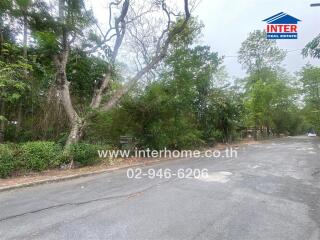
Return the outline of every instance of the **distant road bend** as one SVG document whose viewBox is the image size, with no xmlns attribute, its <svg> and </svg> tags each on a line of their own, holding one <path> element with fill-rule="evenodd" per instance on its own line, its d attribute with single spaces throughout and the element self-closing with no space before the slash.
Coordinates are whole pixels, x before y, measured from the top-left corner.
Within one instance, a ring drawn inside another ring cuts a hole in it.
<svg viewBox="0 0 320 240">
<path fill-rule="evenodd" d="M 278 139 L 257 144 L 240 146 L 237 159 L 211 159 L 205 158 L 168 161 L 151 166 L 143 167 L 144 172 L 150 168 L 169 168 L 173 170 L 188 168 L 208 169 L 209 177 L 205 179 L 154 178 L 128 179 L 124 170 L 66 181 L 14 190 L 0 193 L 0 240 L 69 239 L 73 240 L 108 239 L 172 239 L 267 240 L 320 240 L 320 139 L 302 136 Z"/>
</svg>

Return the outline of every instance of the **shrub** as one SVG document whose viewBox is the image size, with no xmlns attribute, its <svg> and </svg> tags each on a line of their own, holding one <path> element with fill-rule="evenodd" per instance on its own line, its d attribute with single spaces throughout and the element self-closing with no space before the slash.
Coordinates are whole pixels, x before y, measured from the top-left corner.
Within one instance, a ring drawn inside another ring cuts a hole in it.
<svg viewBox="0 0 320 240">
<path fill-rule="evenodd" d="M 58 166 L 60 163 L 61 158 L 62 154 L 62 150 L 61 147 L 53 142 L 40 141 L 37 141 L 33 142 L 28 142 L 22 145 L 21 148 L 22 153 L 21 158 L 27 170 L 40 171 L 44 170 L 48 168 Z"/>
<path fill-rule="evenodd" d="M 10 176 L 13 172 L 17 170 L 19 164 L 18 163 L 16 155 L 16 147 L 13 145 L 0 144 L 0 178 L 5 178 Z"/>
<path fill-rule="evenodd" d="M 211 131 L 210 134 L 210 139 L 213 143 L 214 141 L 214 144 L 218 142 L 224 142 L 225 135 L 224 134 L 221 130 L 217 129 L 215 129 Z"/>
<path fill-rule="evenodd" d="M 83 166 L 92 165 L 97 162 L 99 161 L 97 151 L 99 148 L 99 146 L 97 145 L 82 143 L 78 143 L 70 146 L 70 150 L 69 153 L 71 158 L 76 162 Z"/>
<path fill-rule="evenodd" d="M 21 144 L 0 144 L 0 178 L 5 178 L 11 176 L 16 172 L 37 171 L 42 171 L 47 169 L 56 167 L 73 159 L 77 163 L 82 166 L 91 165 L 99 161 L 97 150 L 102 146 L 83 143 L 71 144 L 69 153 L 64 155 L 62 146 L 53 142 L 45 141 L 35 141 Z"/>
</svg>

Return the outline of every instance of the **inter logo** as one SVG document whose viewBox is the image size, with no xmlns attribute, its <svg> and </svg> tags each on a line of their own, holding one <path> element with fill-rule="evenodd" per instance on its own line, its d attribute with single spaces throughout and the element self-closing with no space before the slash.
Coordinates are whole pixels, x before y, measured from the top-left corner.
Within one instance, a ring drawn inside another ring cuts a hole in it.
<svg viewBox="0 0 320 240">
<path fill-rule="evenodd" d="M 267 34 L 267 39 L 297 39 L 298 37 L 298 22 L 302 20 L 300 20 L 287 14 L 283 12 L 281 12 L 268 18 L 263 20 L 263 21 L 267 22 L 267 28 L 266 26 Z"/>
</svg>

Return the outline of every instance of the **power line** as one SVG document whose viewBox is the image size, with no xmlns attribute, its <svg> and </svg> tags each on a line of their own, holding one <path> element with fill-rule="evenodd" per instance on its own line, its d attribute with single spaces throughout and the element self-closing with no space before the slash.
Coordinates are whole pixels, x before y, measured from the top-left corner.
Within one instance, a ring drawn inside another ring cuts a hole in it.
<svg viewBox="0 0 320 240">
<path fill-rule="evenodd" d="M 300 49 L 294 49 L 292 50 L 284 49 L 285 52 L 288 53 L 299 51 L 304 50 L 302 48 Z M 237 55 L 226 55 L 222 57 L 226 58 L 236 58 L 239 56 Z"/>
<path fill-rule="evenodd" d="M 234 56 L 230 55 L 232 56 L 224 56 L 224 58 L 233 57 L 238 57 L 238 55 L 232 55 Z"/>
<path fill-rule="evenodd" d="M 285 50 L 287 53 L 291 52 L 300 51 L 304 49 L 300 49 L 288 50 L 287 49 Z"/>
</svg>

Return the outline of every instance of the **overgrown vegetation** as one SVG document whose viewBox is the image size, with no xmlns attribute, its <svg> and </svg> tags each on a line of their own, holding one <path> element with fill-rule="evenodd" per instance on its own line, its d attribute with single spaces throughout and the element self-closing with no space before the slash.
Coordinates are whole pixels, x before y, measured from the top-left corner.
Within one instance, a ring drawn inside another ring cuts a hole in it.
<svg viewBox="0 0 320 240">
<path fill-rule="evenodd" d="M 44 1 L 38 0 L 9 1 L 1 0 L 0 8 L 0 144 L 0 177 L 6 177 L 19 172 L 40 171 L 75 162 L 82 166 L 96 164 L 98 147 L 107 145 L 112 148 L 119 148 L 121 136 L 131 137 L 134 147 L 158 149 L 189 149 L 221 142 L 230 142 L 253 134 L 253 137 L 268 137 L 282 134 L 297 135 L 311 130 L 320 131 L 320 67 L 306 65 L 296 77 L 281 67 L 286 54 L 277 45 L 275 41 L 267 40 L 264 31 L 253 31 L 242 44 L 237 58 L 248 74 L 245 78 L 234 80 L 229 78 L 223 66 L 223 56 L 208 46 L 198 44 L 197 40 L 201 34 L 202 25 L 190 15 L 188 1 L 183 0 L 185 8 L 176 15 L 165 0 L 146 2 L 144 6 L 136 6 L 128 0 L 121 1 L 117 4 L 110 4 L 110 26 L 99 26 L 92 11 L 85 8 L 86 1 L 70 0 L 57 0 L 55 10 Z M 319 35 L 307 45 L 302 54 L 318 58 Z M 159 22 L 154 21 L 154 12 L 162 12 L 164 18 Z M 144 22 L 150 22 L 150 26 L 145 27 Z M 126 57 L 117 56 L 122 51 Z"/>
<path fill-rule="evenodd" d="M 87 166 L 92 165 L 102 160 L 98 158 L 97 149 L 105 149 L 106 146 L 81 143 L 71 145 L 71 149 L 68 153 L 64 152 L 61 145 L 50 141 L 34 141 L 18 144 L 0 144 L 0 177 L 4 178 L 16 174 L 20 174 L 27 173 L 31 171 L 36 172 L 48 169 L 58 168 L 63 165 L 67 165 L 72 160 L 79 166 Z"/>
</svg>

